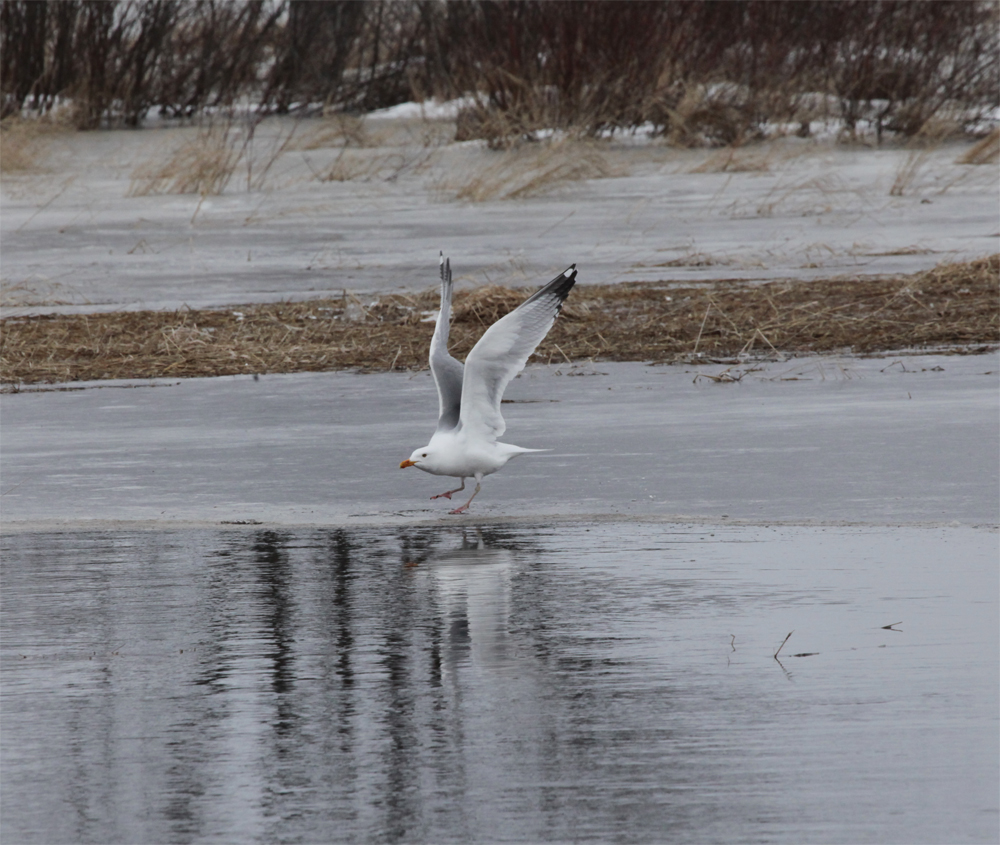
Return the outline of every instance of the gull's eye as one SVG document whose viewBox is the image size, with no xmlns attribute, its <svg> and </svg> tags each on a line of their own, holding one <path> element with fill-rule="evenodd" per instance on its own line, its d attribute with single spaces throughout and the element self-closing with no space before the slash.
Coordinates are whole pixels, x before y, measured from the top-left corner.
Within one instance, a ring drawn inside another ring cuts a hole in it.
<svg viewBox="0 0 1000 845">
<path fill-rule="evenodd" d="M 420 456 L 425 458 L 427 457 L 427 453 L 424 453 Z"/>
</svg>

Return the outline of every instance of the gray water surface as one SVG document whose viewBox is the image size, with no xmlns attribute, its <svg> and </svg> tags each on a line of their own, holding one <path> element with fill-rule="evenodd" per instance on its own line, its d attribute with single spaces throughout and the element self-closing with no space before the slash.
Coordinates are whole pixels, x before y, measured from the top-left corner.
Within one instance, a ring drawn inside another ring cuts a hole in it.
<svg viewBox="0 0 1000 845">
<path fill-rule="evenodd" d="M 25 533 L 2 540 L 2 840 L 7 843 L 623 841 L 627 842 L 996 842 L 998 835 L 998 539 L 992 530 L 938 527 L 764 527 L 592 522 L 508 527 Z"/>
</svg>

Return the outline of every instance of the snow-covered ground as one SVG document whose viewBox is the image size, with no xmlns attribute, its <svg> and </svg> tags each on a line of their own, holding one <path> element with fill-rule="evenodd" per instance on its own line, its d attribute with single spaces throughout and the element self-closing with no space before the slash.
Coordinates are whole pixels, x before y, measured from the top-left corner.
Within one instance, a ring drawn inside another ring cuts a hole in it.
<svg viewBox="0 0 1000 845">
<path fill-rule="evenodd" d="M 592 147 L 566 144 L 547 162 L 531 148 L 506 157 L 477 142 L 453 143 L 454 123 L 404 113 L 367 121 L 349 148 L 321 121 L 272 120 L 259 126 L 253 144 L 254 171 L 238 168 L 223 195 L 202 198 L 191 194 L 133 196 L 137 174 L 168 161 L 173 151 L 199 134 L 196 128 L 157 128 L 44 136 L 45 154 L 34 171 L 3 175 L 0 233 L 4 312 L 194 307 L 360 292 L 423 289 L 436 281 L 438 250 L 451 255 L 460 284 L 534 285 L 576 261 L 582 284 L 650 280 L 762 279 L 917 271 L 945 260 L 973 258 L 997 251 L 1000 234 L 996 167 L 955 163 L 970 144 L 949 144 L 921 150 L 839 146 L 828 140 L 784 138 L 737 150 L 679 150 L 646 139 L 616 138 Z M 517 199 L 462 200 L 456 197 L 484 181 L 496 189 L 528 167 L 568 169 L 581 162 L 607 177 L 547 182 L 540 195 Z M 283 154 L 272 154 L 291 135 Z M 332 170 L 340 180 L 321 181 Z"/>
</svg>

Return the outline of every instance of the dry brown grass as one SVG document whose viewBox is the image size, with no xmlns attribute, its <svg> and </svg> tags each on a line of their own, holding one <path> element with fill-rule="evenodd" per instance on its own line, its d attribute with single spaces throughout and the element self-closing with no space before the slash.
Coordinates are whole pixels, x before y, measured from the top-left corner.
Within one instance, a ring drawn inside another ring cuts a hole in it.
<svg viewBox="0 0 1000 845">
<path fill-rule="evenodd" d="M 493 153 L 495 159 L 492 163 L 456 180 L 447 180 L 439 186 L 442 193 L 449 194 L 459 200 L 475 202 L 510 199 L 520 199 L 542 195 L 570 182 L 622 174 L 612 166 L 596 143 L 564 138 L 555 141 L 523 144 L 507 150 Z"/>
<path fill-rule="evenodd" d="M 349 146 L 357 148 L 374 147 L 382 145 L 386 139 L 384 131 L 373 131 L 370 123 L 365 118 L 341 113 L 333 113 L 328 116 L 324 116 L 320 123 L 298 137 L 292 148 L 305 151 Z"/>
<path fill-rule="evenodd" d="M 43 154 L 46 143 L 44 137 L 35 131 L 31 121 L 15 120 L 8 119 L 0 123 L 0 172 L 11 173 L 27 171 L 36 167 Z"/>
<path fill-rule="evenodd" d="M 892 185 L 889 192 L 890 196 L 902 196 L 910 190 L 919 175 L 926 165 L 929 159 L 930 151 L 924 147 L 920 149 L 912 149 L 898 168 Z"/>
<path fill-rule="evenodd" d="M 759 149 L 745 152 L 738 147 L 728 147 L 709 154 L 704 161 L 691 169 L 691 173 L 752 172 L 766 172 L 770 170 L 775 148 L 772 146 L 763 151 Z"/>
<path fill-rule="evenodd" d="M 40 118 L 9 117 L 0 122 L 0 173 L 13 173 L 37 170 L 43 167 L 49 148 L 51 138 L 54 134 L 75 131 L 66 116 L 66 110 L 60 110 Z"/>
<path fill-rule="evenodd" d="M 627 361 L 727 360 L 749 355 L 798 354 L 851 351 L 864 354 L 914 348 L 946 348 L 964 352 L 993 348 L 1000 340 L 1000 254 L 972 262 L 946 265 L 915 275 L 773 282 L 757 286 L 725 280 L 690 288 L 658 282 L 576 287 L 554 328 L 536 352 L 535 360 L 597 359 Z M 416 295 L 389 295 L 372 302 L 347 295 L 342 299 L 246 306 L 237 309 L 24 317 L 3 319 L 0 343 L 0 379 L 9 384 L 117 378 L 140 378 L 355 369 L 408 370 L 425 368 L 433 323 L 422 320 L 438 303 L 435 289 Z M 451 342 L 453 353 L 462 358 L 487 326 L 525 299 L 526 291 L 490 286 L 456 293 Z"/>
<path fill-rule="evenodd" d="M 366 150 L 353 150 L 344 146 L 330 166 L 314 175 L 316 179 L 323 182 L 334 181 L 340 182 L 357 181 L 393 181 L 405 174 L 423 173 L 429 169 L 437 155 L 436 150 L 421 147 L 409 148 L 400 148 L 390 153 L 376 153 Z"/>
<path fill-rule="evenodd" d="M 203 197 L 221 194 L 239 170 L 246 191 L 263 189 L 269 170 L 287 150 L 294 147 L 300 122 L 296 121 L 268 132 L 259 132 L 263 118 L 242 121 L 230 114 L 217 123 L 211 123 L 199 129 L 196 136 L 165 156 L 161 151 L 153 155 L 134 170 L 127 197 L 161 194 L 198 194 Z"/>
<path fill-rule="evenodd" d="M 133 174 L 128 196 L 145 196 L 153 194 L 199 194 L 203 196 L 220 194 L 231 179 L 242 156 L 242 152 L 229 126 L 213 126 L 200 131 L 197 137 L 179 147 L 165 160 L 158 155 L 138 166 Z"/>
<path fill-rule="evenodd" d="M 983 138 L 956 160 L 956 164 L 971 164 L 976 165 L 1000 163 L 1000 128 L 994 128 L 987 136 Z"/>
<path fill-rule="evenodd" d="M 14 283 L 0 282 L 0 308 L 18 308 L 80 304 L 80 299 L 72 288 L 60 283 L 37 277 Z"/>
</svg>

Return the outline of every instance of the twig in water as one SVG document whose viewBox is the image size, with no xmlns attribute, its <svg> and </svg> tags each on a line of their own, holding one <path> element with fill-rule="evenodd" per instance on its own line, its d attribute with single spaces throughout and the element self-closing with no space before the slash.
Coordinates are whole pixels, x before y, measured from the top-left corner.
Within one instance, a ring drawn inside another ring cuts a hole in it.
<svg viewBox="0 0 1000 845">
<path fill-rule="evenodd" d="M 23 229 L 39 214 L 46 209 L 67 190 L 77 177 L 72 176 L 65 181 L 60 189 L 48 200 L 44 203 L 30 216 L 15 230 L 19 232 Z"/>
<path fill-rule="evenodd" d="M 699 373 L 694 378 L 692 383 L 697 384 L 698 380 L 702 378 L 709 379 L 716 383 L 739 383 L 748 371 L 741 371 L 738 375 L 734 375 L 729 371 L 733 368 L 728 368 L 717 375 Z"/>
<path fill-rule="evenodd" d="M 193 225 L 195 220 L 206 197 L 206 193 L 201 193 L 200 197 L 194 212 L 190 221 L 190 225 Z"/>
<path fill-rule="evenodd" d="M 773 656 L 776 660 L 778 656 L 784 645 L 788 640 L 794 632 L 794 630 L 787 635 Z"/>
<path fill-rule="evenodd" d="M 8 494 L 19 488 L 21 486 L 30 478 L 30 476 L 24 479 L 13 486 L 2 492 L 0 492 L 0 497 Z"/>
<path fill-rule="evenodd" d="M 563 218 L 556 222 L 546 229 L 541 232 L 537 237 L 542 237 L 567 220 L 575 214 L 575 210 L 573 210 Z"/>
<path fill-rule="evenodd" d="M 895 622 L 881 627 L 882 629 L 895 631 L 896 632 L 901 632 L 893 626 L 897 625 L 902 624 L 902 620 L 898 622 Z"/>
</svg>

